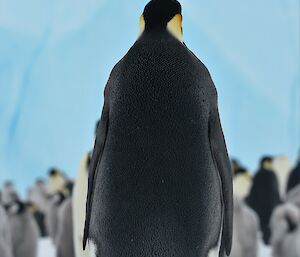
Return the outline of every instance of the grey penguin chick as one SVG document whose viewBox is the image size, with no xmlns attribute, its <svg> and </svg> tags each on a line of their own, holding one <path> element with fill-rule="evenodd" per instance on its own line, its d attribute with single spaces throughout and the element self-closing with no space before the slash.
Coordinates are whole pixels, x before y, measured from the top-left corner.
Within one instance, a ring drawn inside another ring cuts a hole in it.
<svg viewBox="0 0 300 257">
<path fill-rule="evenodd" d="M 271 228 L 271 243 L 274 257 L 300 257 L 300 210 L 294 205 L 290 203 L 286 203 L 279 206 L 274 210 L 272 215 L 270 224 Z"/>
<path fill-rule="evenodd" d="M 12 241 L 13 257 L 37 257 L 37 252 L 39 233 L 38 227 L 31 213 L 27 208 L 25 204 L 19 201 L 16 201 L 10 205 L 7 210 L 8 216 L 8 220 L 12 237 Z"/>
<path fill-rule="evenodd" d="M 62 204 L 59 210 L 58 217 L 58 232 L 56 240 L 57 250 L 57 257 L 73 257 L 75 256 L 73 239 L 73 231 L 72 202 L 72 198 L 67 198 Z"/>
<path fill-rule="evenodd" d="M 259 219 L 256 213 L 245 204 L 238 196 L 234 196 L 234 207 L 233 230 L 233 238 L 232 251 L 229 257 L 258 257 L 258 246 L 259 224 Z"/>
<path fill-rule="evenodd" d="M 140 36 L 130 50 L 114 68 L 106 85 L 104 104 L 100 123 L 98 127 L 89 173 L 86 218 L 84 240 L 84 247 L 88 239 L 95 256 L 116 257 L 206 257 L 213 254 L 220 256 L 229 255 L 231 249 L 233 208 L 231 167 L 220 122 L 217 100 L 217 92 L 207 68 L 183 43 L 181 21 L 181 6 L 176 0 L 152 0 L 145 8 L 140 21 Z"/>
</svg>

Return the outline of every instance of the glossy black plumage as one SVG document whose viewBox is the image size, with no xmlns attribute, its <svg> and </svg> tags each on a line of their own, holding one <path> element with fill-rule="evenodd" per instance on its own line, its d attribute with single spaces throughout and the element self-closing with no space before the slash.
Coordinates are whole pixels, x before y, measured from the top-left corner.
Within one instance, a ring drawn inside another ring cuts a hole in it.
<svg viewBox="0 0 300 257">
<path fill-rule="evenodd" d="M 186 46 L 169 34 L 166 29 L 153 29 L 145 31 L 121 61 L 114 67 L 106 87 L 104 105 L 101 119 L 97 131 L 97 135 L 90 167 L 85 234 L 85 242 L 88 237 L 98 248 L 97 256 L 114 257 L 138 257 L 142 256 L 153 257 L 207 257 L 209 250 L 217 245 L 222 224 L 223 228 L 221 257 L 225 250 L 230 253 L 232 232 L 232 185 L 231 170 L 218 113 L 216 90 L 207 69 Z"/>
<path fill-rule="evenodd" d="M 275 207 L 279 205 L 281 201 L 280 198 L 279 187 L 277 178 L 275 174 L 272 170 L 268 170 L 261 167 L 254 177 L 252 187 L 250 191 L 249 195 L 246 200 L 248 205 L 257 213 L 260 219 L 260 224 L 263 235 L 263 239 L 265 244 L 269 244 L 271 234 L 270 225 L 270 219 L 273 211 Z"/>
</svg>

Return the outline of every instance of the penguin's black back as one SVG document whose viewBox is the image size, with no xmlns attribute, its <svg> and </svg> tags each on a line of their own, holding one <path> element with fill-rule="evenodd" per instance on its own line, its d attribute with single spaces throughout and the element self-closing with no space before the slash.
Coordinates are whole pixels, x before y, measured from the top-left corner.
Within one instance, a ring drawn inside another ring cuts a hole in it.
<svg viewBox="0 0 300 257">
<path fill-rule="evenodd" d="M 217 245 L 219 239 L 222 220 L 222 194 L 219 175 L 212 156 L 209 138 L 209 118 L 211 107 L 216 101 L 216 91 L 207 69 L 185 46 L 168 33 L 168 32 L 154 31 L 143 34 L 119 63 L 114 67 L 105 90 L 105 107 L 108 112 L 108 126 L 102 158 L 98 163 L 93 185 L 92 205 L 89 237 L 98 248 L 97 256 L 114 257 L 137 257 L 141 256 L 154 257 L 207 257 L 208 251 Z"/>
</svg>

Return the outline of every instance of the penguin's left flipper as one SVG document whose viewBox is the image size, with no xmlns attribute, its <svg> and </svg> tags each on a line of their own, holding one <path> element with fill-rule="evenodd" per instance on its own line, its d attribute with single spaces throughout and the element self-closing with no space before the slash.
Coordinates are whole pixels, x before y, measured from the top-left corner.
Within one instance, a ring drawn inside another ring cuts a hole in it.
<svg viewBox="0 0 300 257">
<path fill-rule="evenodd" d="M 105 143 L 108 129 L 109 112 L 108 108 L 108 104 L 104 100 L 104 104 L 100 121 L 98 124 L 96 132 L 96 138 L 93 151 L 92 156 L 89 167 L 88 184 L 88 188 L 86 204 L 86 214 L 84 231 L 83 242 L 83 249 L 85 250 L 86 245 L 89 234 L 90 217 L 91 217 L 92 202 L 94 183 L 95 176 L 98 168 L 98 164 L 100 164 Z"/>
<path fill-rule="evenodd" d="M 222 237 L 221 241 L 220 256 L 222 256 L 224 249 L 228 257 L 231 251 L 232 241 L 233 212 L 233 199 L 232 180 L 232 176 L 231 167 L 228 155 L 224 137 L 221 125 L 220 120 L 218 109 L 217 98 L 217 93 L 213 98 L 211 108 L 209 120 L 209 137 L 213 158 L 220 176 L 222 185 L 223 202 L 224 208 Z"/>
</svg>

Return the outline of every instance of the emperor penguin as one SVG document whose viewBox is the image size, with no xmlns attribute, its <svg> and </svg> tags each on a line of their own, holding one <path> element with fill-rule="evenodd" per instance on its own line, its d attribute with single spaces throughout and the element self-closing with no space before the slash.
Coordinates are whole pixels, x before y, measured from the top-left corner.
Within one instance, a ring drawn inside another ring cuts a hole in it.
<svg viewBox="0 0 300 257">
<path fill-rule="evenodd" d="M 58 224 L 59 220 L 58 219 L 58 215 L 59 209 L 64 200 L 69 196 L 69 192 L 67 188 L 66 187 L 66 179 L 62 174 L 61 172 L 56 169 L 51 169 L 49 173 L 49 179 L 47 189 L 48 196 L 49 198 L 49 202 L 47 206 L 47 210 L 45 218 L 46 228 L 48 233 L 54 244 L 57 242 Z"/>
<path fill-rule="evenodd" d="M 299 185 L 300 185 L 300 155 L 299 153 L 298 161 L 295 167 L 293 168 L 289 174 L 288 180 L 287 183 L 287 192 L 291 191 L 291 190 Z"/>
<path fill-rule="evenodd" d="M 261 159 L 260 164 L 260 168 L 254 177 L 252 186 L 249 195 L 246 200 L 248 205 L 258 214 L 260 221 L 260 226 L 263 236 L 263 240 L 266 245 L 269 245 L 270 241 L 269 243 L 271 233 L 269 224 L 272 213 L 275 207 L 279 205 L 281 202 L 278 180 L 277 177 L 272 169 L 272 162 L 273 158 L 269 156 L 266 156 Z"/>
<path fill-rule="evenodd" d="M 73 204 L 73 226 L 74 230 L 73 237 L 76 257 L 89 257 L 89 252 L 87 247 L 84 252 L 82 246 L 83 242 L 83 235 L 85 218 L 86 208 L 86 198 L 88 187 L 88 167 L 90 160 L 90 153 L 84 155 L 84 156 L 80 162 L 77 177 L 74 186 L 72 198 Z"/>
<path fill-rule="evenodd" d="M 7 209 L 8 217 L 8 221 L 12 237 L 12 241 L 13 257 L 37 257 L 37 252 L 39 233 L 38 227 L 31 213 L 28 209 L 25 203 L 22 202 L 18 200 L 9 205 Z"/>
<path fill-rule="evenodd" d="M 181 6 L 176 0 L 153 0 L 146 5 L 140 20 L 140 36 L 128 52 L 113 69 L 105 89 L 104 104 L 89 168 L 89 174 L 84 243 L 85 247 L 88 238 L 92 254 L 98 257 L 138 257 L 142 256 L 153 257 L 201 257 L 229 255 L 231 250 L 233 205 L 231 167 L 222 130 L 218 109 L 217 92 L 209 72 L 202 62 L 183 44 Z"/>
<path fill-rule="evenodd" d="M 280 194 L 282 199 L 285 199 L 286 195 L 288 179 L 291 168 L 291 163 L 288 157 L 284 156 L 279 156 L 275 157 L 272 163 L 272 167 L 276 175 L 278 180 L 279 190 Z"/>
</svg>

